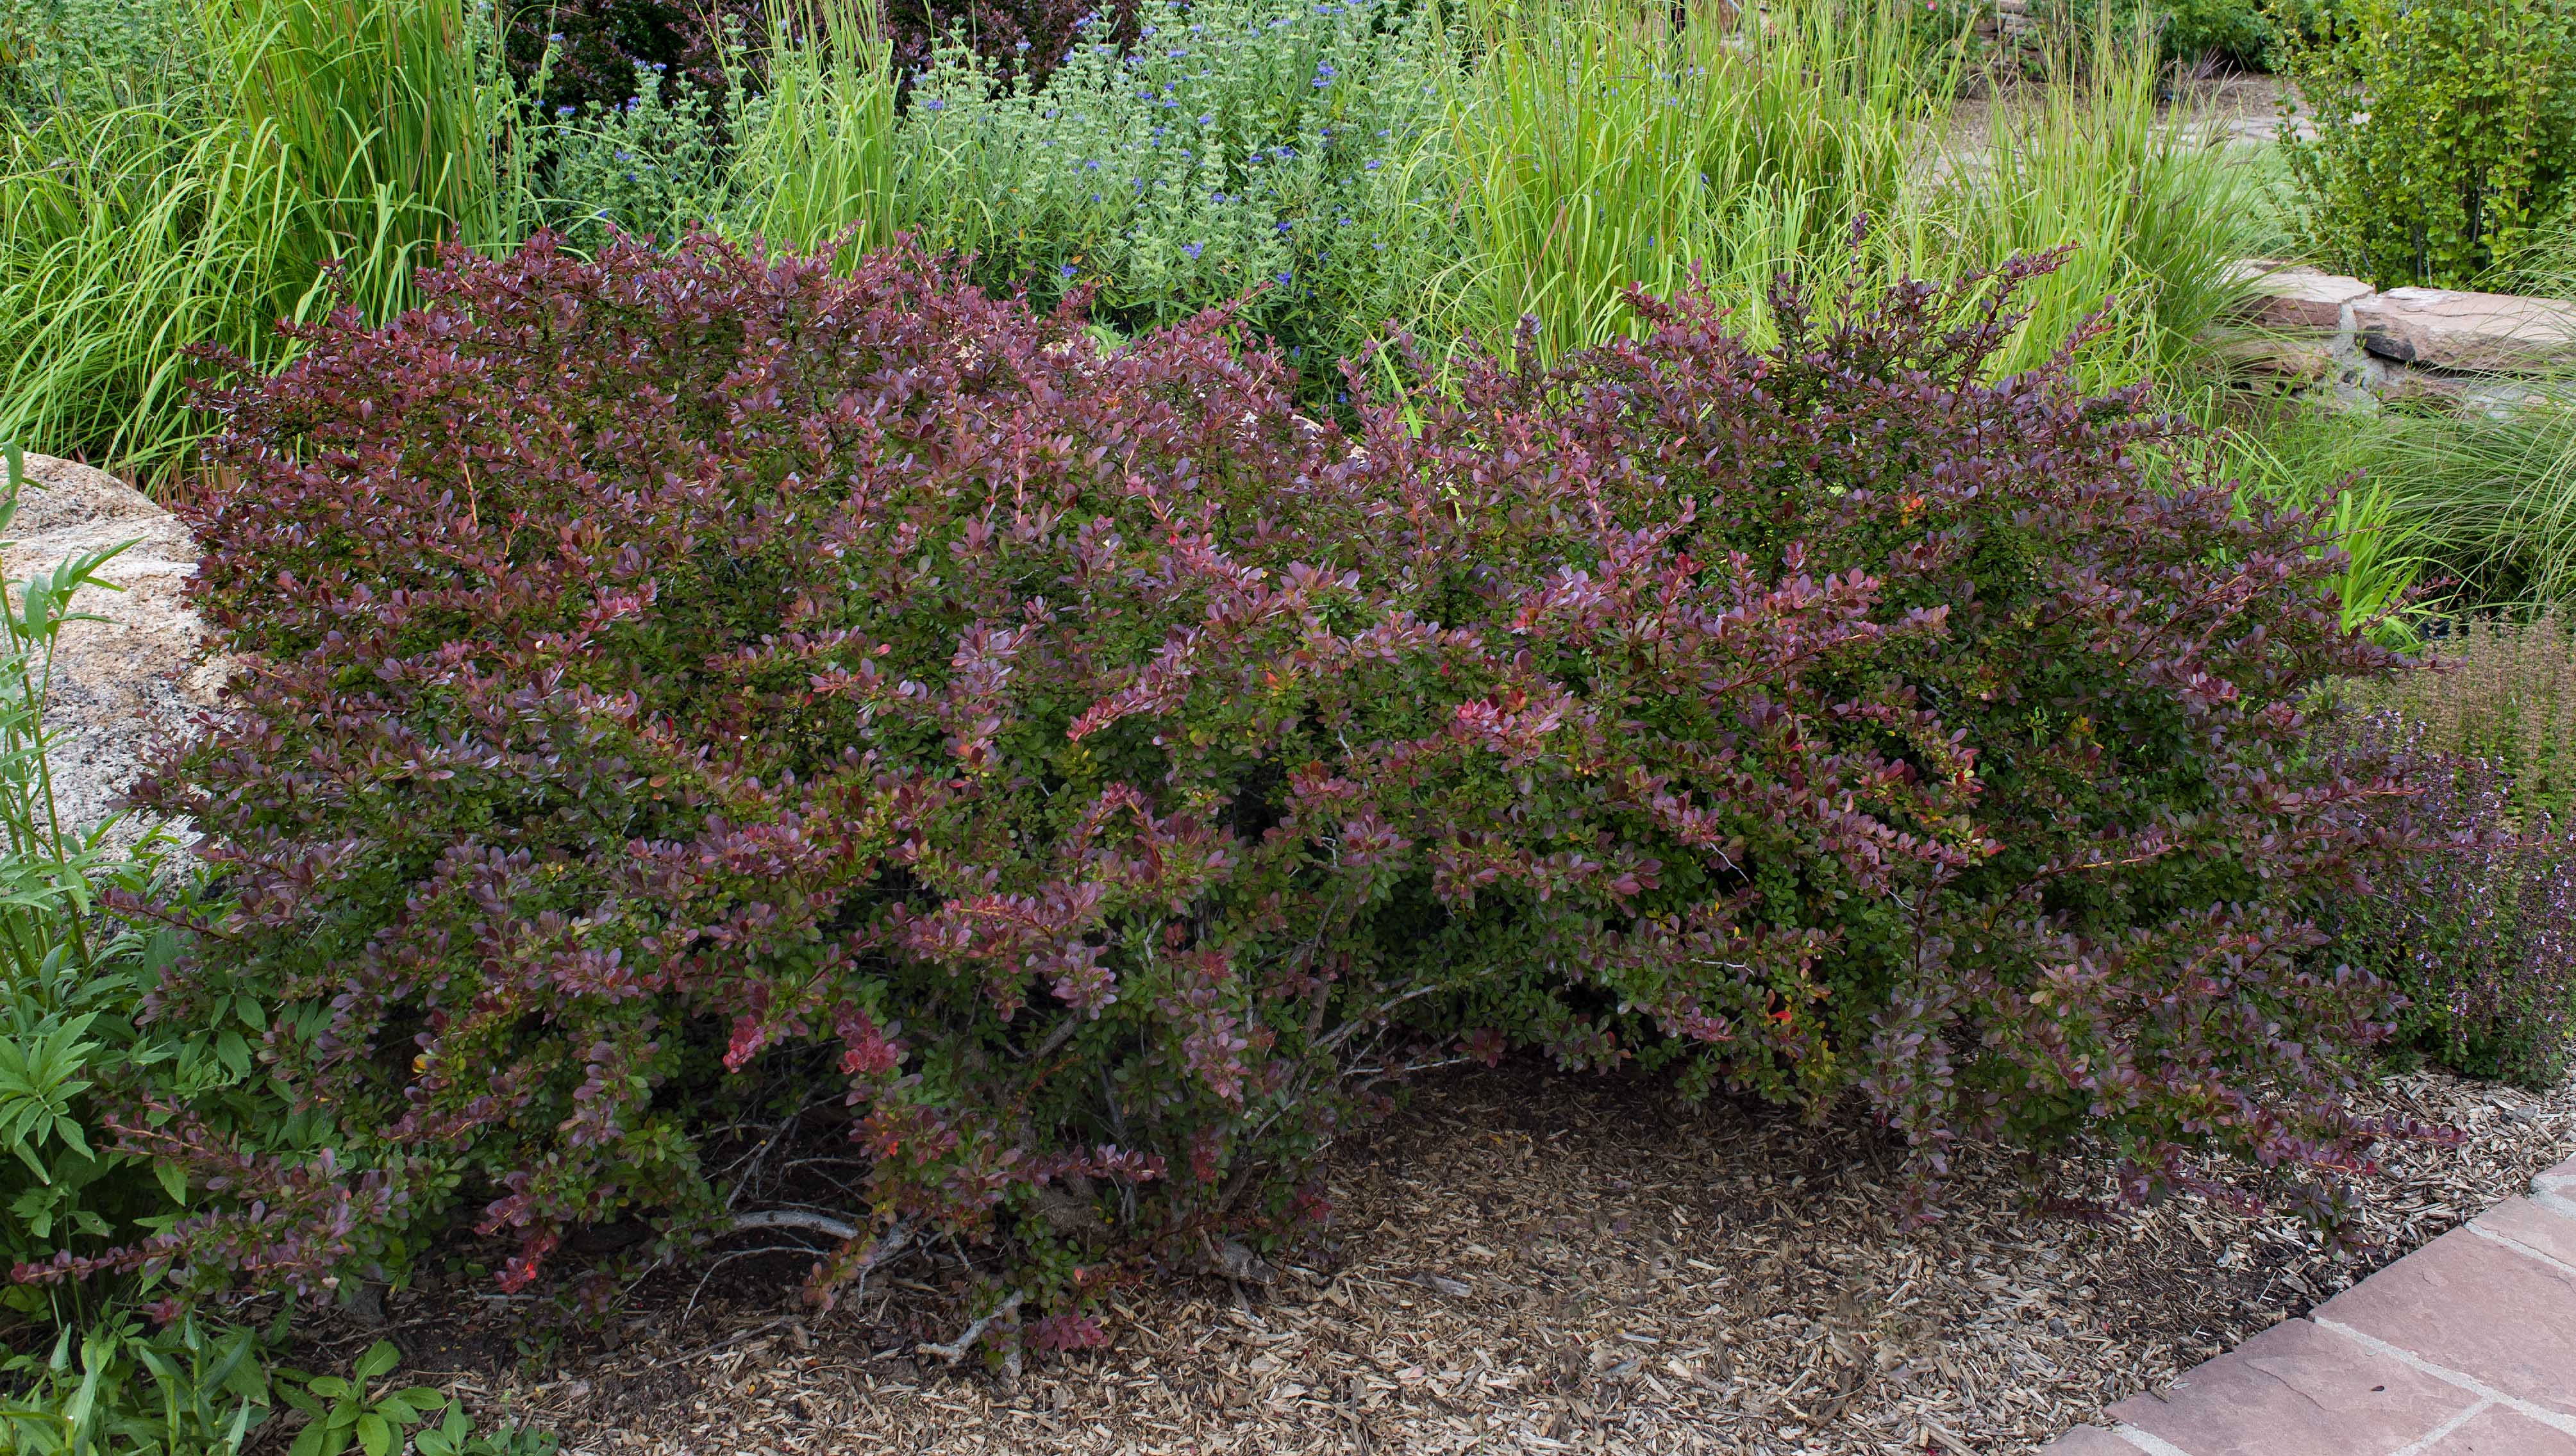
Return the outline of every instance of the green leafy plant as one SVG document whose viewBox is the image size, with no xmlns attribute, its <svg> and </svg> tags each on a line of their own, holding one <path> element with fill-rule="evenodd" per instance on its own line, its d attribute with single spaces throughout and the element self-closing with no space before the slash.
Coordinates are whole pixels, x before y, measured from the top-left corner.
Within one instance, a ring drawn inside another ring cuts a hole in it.
<svg viewBox="0 0 2576 1456">
<path fill-rule="evenodd" d="M 257 1332 L 244 1327 L 215 1327 L 185 1315 L 153 1334 L 145 1334 L 131 1312 L 118 1310 L 90 1321 L 85 1331 L 66 1325 L 54 1335 L 48 1355 L 19 1355 L 3 1366 L 13 1392 L 0 1398 L 0 1451 L 56 1456 L 232 1456 L 270 1418 L 276 1395 Z"/>
<path fill-rule="evenodd" d="M 2385 287 L 2511 285 L 2536 244 L 2576 200 L 2576 5 L 2565 0 L 2327 0 L 2318 7 L 2316 35 L 2283 35 L 2283 63 L 2318 130 L 2314 141 L 2284 139 L 2298 191 L 2303 241 L 2319 260 Z"/>
<path fill-rule="evenodd" d="M 368 1456 L 395 1456 L 411 1428 L 448 1403 L 446 1397 L 434 1387 L 378 1388 L 376 1383 L 395 1369 L 401 1357 L 391 1341 L 379 1340 L 360 1356 L 348 1376 L 315 1376 L 281 1386 L 285 1403 L 309 1417 L 289 1449 L 289 1456 L 339 1456 L 354 1444 Z"/>
<path fill-rule="evenodd" d="M 509 1422 L 489 1431 L 475 1424 L 460 1399 L 450 1404 L 444 1417 L 437 1424 L 424 1427 L 413 1435 L 412 1444 L 417 1456 L 552 1456 L 560 1443 L 550 1434 Z"/>
<path fill-rule="evenodd" d="M 252 1332 L 206 1325 L 164 1304 L 162 1329 L 145 1335 L 133 1308 L 157 1277 L 105 1251 L 172 1227 L 187 1211 L 190 1190 L 179 1167 L 125 1146 L 111 1125 L 115 1108 L 158 1099 L 190 1103 L 229 1126 L 252 1061 L 236 1014 L 192 1031 L 147 1027 L 141 1005 L 175 957 L 176 937 L 165 929 L 137 930 L 101 912 L 107 899 L 178 889 L 161 871 L 162 835 L 123 840 L 113 824 L 66 825 L 56 807 L 45 713 L 62 634 L 91 618 L 76 607 L 82 591 L 115 588 L 101 576 L 122 545 L 85 550 L 9 586 L 0 620 L 0 1147 L 0 1255 L 13 1267 L 0 1296 L 0 1318 L 47 1355 L 19 1354 L 5 1365 L 8 1393 L 0 1398 L 0 1440 L 9 1449 L 48 1453 L 233 1451 L 264 1416 L 271 1394 Z M 20 449 L 0 444 L 6 490 L 0 494 L 0 534 L 13 522 L 29 483 Z"/>
<path fill-rule="evenodd" d="M 2212 59 L 2247 67 L 2261 67 L 2276 40 L 2271 8 L 2260 0 L 2163 0 L 2161 39 L 2165 52 L 2187 63 Z"/>
</svg>

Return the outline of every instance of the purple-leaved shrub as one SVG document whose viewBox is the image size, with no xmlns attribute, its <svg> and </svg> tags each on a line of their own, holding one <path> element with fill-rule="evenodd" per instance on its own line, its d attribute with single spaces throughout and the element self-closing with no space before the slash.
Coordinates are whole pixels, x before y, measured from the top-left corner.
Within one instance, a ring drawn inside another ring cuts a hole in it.
<svg viewBox="0 0 2576 1456">
<path fill-rule="evenodd" d="M 2332 953 L 2376 972 L 2405 996 L 2392 1048 L 2468 1074 L 2548 1087 L 2564 1076 L 2576 1027 L 2576 822 L 2570 819 L 2569 765 L 2576 752 L 2576 652 L 2563 621 L 2551 613 L 2531 622 L 2469 621 L 2427 645 L 2426 664 L 2387 687 L 2359 694 L 2368 711 L 2350 730 L 2365 747 L 2392 752 L 2405 767 L 2416 796 L 2368 811 L 2402 852 L 2373 895 L 2329 902 L 2322 920 L 2335 936 Z"/>
<path fill-rule="evenodd" d="M 542 239 L 505 261 L 450 256 L 419 311 L 378 329 L 344 316 L 307 329 L 296 363 L 221 397 L 227 488 L 200 510 L 202 608 L 249 665 L 228 706 L 140 797 L 195 821 L 234 906 L 165 982 L 159 1014 L 202 1017 L 248 989 L 276 1008 L 259 1054 L 272 1078 L 336 1123 L 335 1177 L 399 1217 L 346 1219 L 283 1256 L 202 1223 L 138 1257 L 217 1260 L 274 1280 L 392 1259 L 451 1207 L 517 1240 L 520 1283 L 579 1225 L 648 1215 L 678 1233 L 713 1226 L 723 1202 L 698 1154 L 713 1130 L 792 1109 L 845 1126 L 867 1163 L 870 1214 L 1015 1246 L 1036 1307 L 1076 1336 L 1089 1261 L 1113 1250 L 1186 1254 L 1319 1217 L 1315 1158 L 1411 1064 L 1532 1044 L 1573 1068 L 1630 1064 L 1824 1110 L 1855 1096 L 1909 1140 L 1929 1190 L 1958 1138 L 2102 1139 L 2143 1196 L 2198 1150 L 2245 1156 L 2285 1181 L 2350 1164 L 2369 1135 L 2343 1101 L 2385 1002 L 2380 984 L 2322 959 L 2301 905 L 2356 878 L 2375 836 L 2353 811 L 2392 785 L 2309 750 L 2318 688 L 2389 664 L 2340 620 L 2309 517 L 2235 514 L 2223 488 L 2155 485 L 2149 454 L 2185 443 L 2134 394 L 2084 397 L 2061 368 L 1988 381 L 2017 285 L 2049 262 L 1848 302 L 1827 325 L 1784 290 L 1777 349 L 1741 344 L 1705 300 L 1638 301 L 1651 332 L 1540 372 L 1496 361 L 1361 409 L 1357 437 L 1295 416 L 1283 363 L 1217 313 L 1103 352 L 1075 317 L 981 297 L 935 258 L 759 259 L 710 241 L 576 259 Z M 155 1154 L 223 1169 L 246 1208 L 260 1151 L 174 1121 Z"/>
</svg>

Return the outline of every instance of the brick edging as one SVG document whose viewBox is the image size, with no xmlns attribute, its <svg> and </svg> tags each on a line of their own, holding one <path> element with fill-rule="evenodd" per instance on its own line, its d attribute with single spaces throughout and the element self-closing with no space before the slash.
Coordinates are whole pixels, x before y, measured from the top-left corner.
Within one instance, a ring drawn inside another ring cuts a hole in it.
<svg viewBox="0 0 2576 1456">
<path fill-rule="evenodd" d="M 2576 1156 L 2536 1177 L 2527 1196 L 2511 1198 L 2362 1280 L 2303 1319 L 2285 1321 L 2177 1378 L 2164 1394 L 2124 1400 L 2104 1413 L 2110 1424 L 2078 1427 L 2041 1449 L 2048 1456 L 2505 1456 L 2568 1456 L 2576 1451 Z"/>
</svg>

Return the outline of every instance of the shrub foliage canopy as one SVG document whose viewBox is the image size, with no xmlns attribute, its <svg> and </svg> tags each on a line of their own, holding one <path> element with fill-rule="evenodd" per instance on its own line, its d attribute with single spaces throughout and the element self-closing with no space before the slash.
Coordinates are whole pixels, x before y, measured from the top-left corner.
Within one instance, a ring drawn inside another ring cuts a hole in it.
<svg viewBox="0 0 2576 1456">
<path fill-rule="evenodd" d="M 845 1124 L 867 1160 L 873 1214 L 1016 1243 L 1041 1306 L 1078 1304 L 1085 1261 L 1114 1246 L 1177 1255 L 1317 1217 L 1316 1154 L 1411 1066 L 1533 1045 L 1571 1067 L 1661 1067 L 1693 1095 L 1727 1089 L 1824 1108 L 1857 1096 L 1910 1141 L 1929 1189 L 1956 1138 L 2104 1136 L 2146 1193 L 2203 1147 L 2298 1171 L 2353 1157 L 2346 1054 L 2377 1034 L 2378 984 L 2321 962 L 2298 904 L 2350 875 L 2368 839 L 2346 808 L 2387 788 L 2305 748 L 2316 688 L 2387 662 L 2341 622 L 2312 520 L 2235 511 L 2225 489 L 2156 474 L 2188 444 L 2134 394 L 2084 398 L 2060 369 L 1987 380 L 2033 260 L 1947 287 L 1915 284 L 1817 316 L 1784 290 L 1777 349 L 1748 349 L 1703 300 L 1638 301 L 1651 332 L 1544 370 L 1499 360 L 1358 410 L 1355 433 L 1295 416 L 1285 367 L 1215 313 L 1106 352 L 1078 319 L 979 295 L 936 260 L 756 258 L 711 241 L 577 259 L 541 240 L 504 262 L 452 256 L 421 309 L 389 326 L 315 325 L 292 367 L 229 393 L 219 451 L 235 483 L 200 512 L 203 608 L 250 665 L 233 703 L 141 796 L 194 818 L 238 905 L 165 984 L 160 1015 L 201 1016 L 249 989 L 278 1007 L 259 1053 L 280 1083 L 336 1111 L 343 1146 L 249 1216 L 175 1231 L 151 1257 L 281 1274 L 398 1257 L 395 1232 L 460 1204 L 518 1239 L 521 1282 L 573 1227 L 644 1214 L 703 1230 L 724 1207 L 700 1154 L 719 1129 L 793 1112 Z M 182 1131 L 171 1139 L 253 1198 L 262 1151 Z M 279 1254 L 278 1209 L 341 1210 Z"/>
</svg>

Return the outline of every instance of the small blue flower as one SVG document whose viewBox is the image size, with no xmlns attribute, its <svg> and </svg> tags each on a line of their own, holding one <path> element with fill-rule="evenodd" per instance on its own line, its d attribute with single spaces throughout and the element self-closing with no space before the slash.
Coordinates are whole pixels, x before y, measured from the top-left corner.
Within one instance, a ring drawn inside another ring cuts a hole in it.
<svg viewBox="0 0 2576 1456">
<path fill-rule="evenodd" d="M 1183 252 L 1192 259 L 1198 258 L 1203 250 L 1203 245 L 1196 242 L 1183 245 Z"/>
<path fill-rule="evenodd" d="M 1102 163 L 1099 159 L 1093 159 L 1085 162 L 1084 165 L 1085 170 L 1094 171 L 1100 170 Z"/>
<path fill-rule="evenodd" d="M 1276 226 L 1277 231 L 1284 234 L 1292 231 L 1292 223 L 1288 221 L 1281 221 Z"/>
<path fill-rule="evenodd" d="M 1277 282 L 1283 286 L 1288 286 L 1291 282 L 1291 274 L 1285 272 L 1275 275 Z"/>
<path fill-rule="evenodd" d="M 1144 38 L 1153 38 L 1158 32 L 1158 28 L 1150 25 L 1141 28 L 1140 35 Z"/>
<path fill-rule="evenodd" d="M 1071 279 L 1076 276 L 1076 267 L 1071 264 L 1064 264 L 1060 269 L 1060 275 L 1066 279 Z"/>
<path fill-rule="evenodd" d="M 944 101 L 937 98 L 931 98 L 924 102 L 924 109 L 928 111 L 939 111 L 944 109 Z"/>
<path fill-rule="evenodd" d="M 666 72 L 668 63 L 656 62 L 652 64 L 651 69 L 658 75 Z"/>
<path fill-rule="evenodd" d="M 557 114 L 559 118 L 568 118 L 575 114 L 576 108 L 570 105 L 562 105 L 557 108 Z"/>
<path fill-rule="evenodd" d="M 1023 40 L 1016 44 L 1015 49 L 1017 52 L 1024 53 L 1031 49 L 1031 44 L 1027 41 Z"/>
<path fill-rule="evenodd" d="M 562 45 L 565 41 L 565 37 L 560 31 L 547 35 L 547 42 L 551 45 Z"/>
<path fill-rule="evenodd" d="M 1378 160 L 1370 160 L 1364 164 L 1364 171 L 1373 171 L 1377 170 L 1382 166 L 1382 162 Z"/>
<path fill-rule="evenodd" d="M 1184 58 L 1188 55 L 1188 51 L 1184 49 L 1174 49 L 1166 53 L 1168 58 L 1176 59 Z"/>
<path fill-rule="evenodd" d="M 1214 120 L 1213 113 L 1201 115 L 1198 119 L 1198 123 L 1203 126 L 1212 124 Z"/>
</svg>

